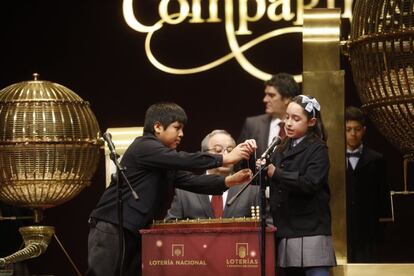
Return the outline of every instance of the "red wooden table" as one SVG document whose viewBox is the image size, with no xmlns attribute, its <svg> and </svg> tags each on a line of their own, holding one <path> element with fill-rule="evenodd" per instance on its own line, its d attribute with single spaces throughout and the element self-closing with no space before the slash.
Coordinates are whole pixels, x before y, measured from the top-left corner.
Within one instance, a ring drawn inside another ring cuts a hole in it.
<svg viewBox="0 0 414 276">
<path fill-rule="evenodd" d="M 141 230 L 142 238 L 142 270 L 144 276 L 182 276 L 187 275 L 206 276 L 210 275 L 241 276 L 260 276 L 260 266 L 259 227 L 250 223 L 217 224 L 187 224 L 181 225 L 176 223 L 146 230 Z M 275 276 L 275 253 L 274 234 L 275 228 L 266 228 L 266 276 Z"/>
</svg>

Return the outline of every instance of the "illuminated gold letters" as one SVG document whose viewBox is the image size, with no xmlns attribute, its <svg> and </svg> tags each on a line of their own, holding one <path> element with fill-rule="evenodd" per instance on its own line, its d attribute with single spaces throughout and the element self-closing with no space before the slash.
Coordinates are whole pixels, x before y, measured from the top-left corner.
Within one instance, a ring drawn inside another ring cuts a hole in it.
<svg viewBox="0 0 414 276">
<path fill-rule="evenodd" d="M 255 0 L 256 4 L 256 11 L 254 15 L 255 16 L 249 16 L 249 14 L 247 5 L 249 0 L 239 0 L 239 27 L 236 33 L 238 35 L 250 34 L 252 33 L 247 27 L 247 22 L 254 22 L 260 20 L 263 16 L 265 14 L 266 8 L 265 0 Z"/>
<path fill-rule="evenodd" d="M 213 23 L 216 22 L 221 22 L 221 21 L 218 17 L 218 1 L 220 0 L 210 0 L 209 5 L 209 12 L 210 16 L 207 20 L 207 22 Z"/>
<path fill-rule="evenodd" d="M 159 5 L 159 12 L 161 19 L 167 23 L 172 24 L 178 24 L 184 21 L 189 14 L 190 9 L 187 0 L 177 0 L 179 3 L 180 7 L 180 11 L 178 15 L 179 16 L 175 16 L 176 18 L 168 13 L 168 7 L 170 0 L 161 0 L 160 4 Z"/>
<path fill-rule="evenodd" d="M 205 20 L 201 18 L 201 0 L 193 0 L 192 5 L 192 19 L 188 22 L 193 23 L 203 23 L 204 21 Z"/>
<path fill-rule="evenodd" d="M 131 28 L 138 32 L 147 34 L 145 41 L 145 51 L 150 62 L 159 69 L 165 72 L 173 74 L 193 74 L 209 70 L 222 64 L 234 58 L 237 60 L 243 69 L 256 78 L 264 80 L 270 78 L 271 74 L 262 71 L 254 66 L 243 54 L 247 50 L 264 41 L 272 38 L 290 33 L 298 33 L 302 32 L 303 19 L 303 10 L 317 7 L 321 7 L 320 0 L 159 0 L 158 10 L 159 20 L 151 23 L 144 23 L 137 19 L 134 12 L 134 4 L 144 0 L 123 0 L 123 15 L 126 22 Z M 210 23 L 208 24 L 221 23 L 224 19 L 224 26 L 228 42 L 231 52 L 209 63 L 191 68 L 176 68 L 164 65 L 158 61 L 151 47 L 151 40 L 154 34 L 162 29 L 163 24 L 177 25 L 186 21 L 191 24 Z M 253 34 L 248 25 L 261 20 L 268 20 L 274 22 L 279 22 L 281 21 L 290 23 L 291 27 L 278 28 L 257 37 L 242 45 L 238 43 L 237 36 L 248 36 Z M 351 19 L 352 13 L 352 4 L 353 0 L 342 0 L 343 8 L 342 17 Z M 335 0 L 325 0 L 326 8 L 334 8 L 338 5 Z M 203 3 L 208 5 L 208 17 L 204 19 L 202 14 Z M 179 7 L 178 11 L 174 13 L 170 13 L 170 5 L 174 2 Z M 224 18 L 220 18 L 219 12 L 220 4 L 224 5 Z M 234 12 L 234 3 L 237 2 L 238 11 Z M 301 75 L 295 76 L 297 81 L 301 81 Z M 238 22 L 238 26 L 234 26 L 234 22 Z M 296 6 L 296 10 L 291 9 Z M 136 6 L 135 10 L 139 10 Z"/>
<path fill-rule="evenodd" d="M 295 15 L 294 13 L 291 13 L 291 9 L 290 0 L 269 0 L 271 3 L 268 8 L 267 13 L 269 19 L 276 22 L 282 20 L 289 21 L 293 19 Z M 282 6 L 281 8 L 282 12 L 281 14 L 277 14 L 277 10 L 280 6 Z"/>
</svg>

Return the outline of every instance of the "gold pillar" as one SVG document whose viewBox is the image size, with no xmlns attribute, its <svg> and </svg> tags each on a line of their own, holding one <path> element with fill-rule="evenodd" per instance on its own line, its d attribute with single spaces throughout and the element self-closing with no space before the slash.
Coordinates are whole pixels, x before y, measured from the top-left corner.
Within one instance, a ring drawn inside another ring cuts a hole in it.
<svg viewBox="0 0 414 276">
<path fill-rule="evenodd" d="M 317 98 L 321 105 L 321 112 L 324 124 L 328 133 L 328 144 L 330 160 L 330 171 L 329 180 L 331 191 L 331 205 L 333 238 L 338 264 L 345 264 L 347 255 L 346 240 L 346 213 L 345 190 L 345 148 L 344 125 L 344 71 L 340 69 L 339 61 L 340 47 L 340 9 L 312 9 L 304 11 L 303 40 L 303 93 L 311 95 Z"/>
<path fill-rule="evenodd" d="M 112 137 L 112 141 L 116 149 L 116 153 L 120 156 L 120 160 L 129 146 L 135 139 L 135 138 L 143 135 L 143 127 L 133 126 L 135 127 L 126 127 L 108 128 L 105 133 L 110 133 Z M 111 175 L 116 172 L 116 168 L 113 162 L 110 158 L 110 151 L 106 142 L 104 148 L 105 158 L 106 180 L 106 187 L 110 186 L 111 179 Z"/>
</svg>

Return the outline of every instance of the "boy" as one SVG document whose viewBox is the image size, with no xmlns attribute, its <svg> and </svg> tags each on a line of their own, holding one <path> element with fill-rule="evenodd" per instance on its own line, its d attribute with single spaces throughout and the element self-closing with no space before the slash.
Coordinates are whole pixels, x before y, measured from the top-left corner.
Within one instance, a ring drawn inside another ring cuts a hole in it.
<svg viewBox="0 0 414 276">
<path fill-rule="evenodd" d="M 347 211 L 347 226 L 348 262 L 352 263 L 364 262 L 362 263 L 376 262 L 376 244 L 378 240 L 380 232 L 379 218 L 388 216 L 389 207 L 389 190 L 386 184 L 385 165 L 382 155 L 363 144 L 363 140 L 366 131 L 365 118 L 361 110 L 352 106 L 346 108 L 345 114 L 346 132 L 346 143 L 347 147 L 346 158 L 347 164 L 346 181 L 347 185 L 346 189 Z"/>
<path fill-rule="evenodd" d="M 123 265 L 125 273 L 122 275 L 141 275 L 141 242 L 139 230 L 148 227 L 154 219 L 162 219 L 170 204 L 170 197 L 174 187 L 190 190 L 199 193 L 218 194 L 232 186 L 249 180 L 251 176 L 251 170 L 243 170 L 233 175 L 227 177 L 212 175 L 195 175 L 187 172 L 191 170 L 203 170 L 236 163 L 243 159 L 247 159 L 256 147 L 254 139 L 240 144 L 230 153 L 225 156 L 202 153 L 195 153 L 177 152 L 176 149 L 183 136 L 183 127 L 187 120 L 185 112 L 181 107 L 173 103 L 161 103 L 150 106 L 145 114 L 144 135 L 137 138 L 129 147 L 122 158 L 121 165 L 126 168 L 126 174 L 134 190 L 138 193 L 139 199 L 135 200 L 124 184 L 122 189 L 123 204 L 124 261 Z M 119 244 L 118 240 L 119 230 L 116 203 L 117 192 L 115 183 L 111 183 L 90 215 L 90 221 L 91 227 L 88 239 L 88 262 L 89 268 L 86 275 L 119 275 L 118 258 Z"/>
</svg>

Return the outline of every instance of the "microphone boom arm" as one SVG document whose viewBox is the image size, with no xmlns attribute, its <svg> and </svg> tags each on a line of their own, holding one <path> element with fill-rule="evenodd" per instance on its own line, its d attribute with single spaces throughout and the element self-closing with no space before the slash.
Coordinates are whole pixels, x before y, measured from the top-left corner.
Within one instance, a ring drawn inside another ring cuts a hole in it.
<svg viewBox="0 0 414 276">
<path fill-rule="evenodd" d="M 259 160 L 261 161 L 263 160 L 267 160 L 270 158 L 270 154 L 273 153 L 277 146 L 278 145 L 280 144 L 282 140 L 280 136 L 275 136 L 272 141 L 268 148 L 264 151 Z M 230 206 L 247 188 L 256 177 L 265 169 L 267 169 L 267 166 L 265 166 L 261 165 L 259 170 L 255 173 L 250 181 L 244 184 L 237 194 L 236 194 L 227 202 L 227 206 Z"/>
<path fill-rule="evenodd" d="M 260 173 L 267 167 L 261 166 L 259 170 L 252 176 L 251 180 L 242 185 L 242 187 L 231 199 L 230 198 L 226 204 L 228 205 L 226 206 L 230 206 L 247 188 L 258 175 Z"/>
<path fill-rule="evenodd" d="M 125 173 L 126 169 L 120 165 L 119 160 L 118 162 L 119 155 L 116 153 L 115 146 L 113 143 L 111 134 L 107 132 L 103 134 L 103 138 L 107 143 L 108 147 L 110 151 L 110 158 L 113 162 L 117 170 L 122 177 L 122 178 L 125 182 L 131 191 L 132 194 L 135 200 L 139 199 L 139 197 L 135 190 L 134 190 L 127 177 Z"/>
</svg>

